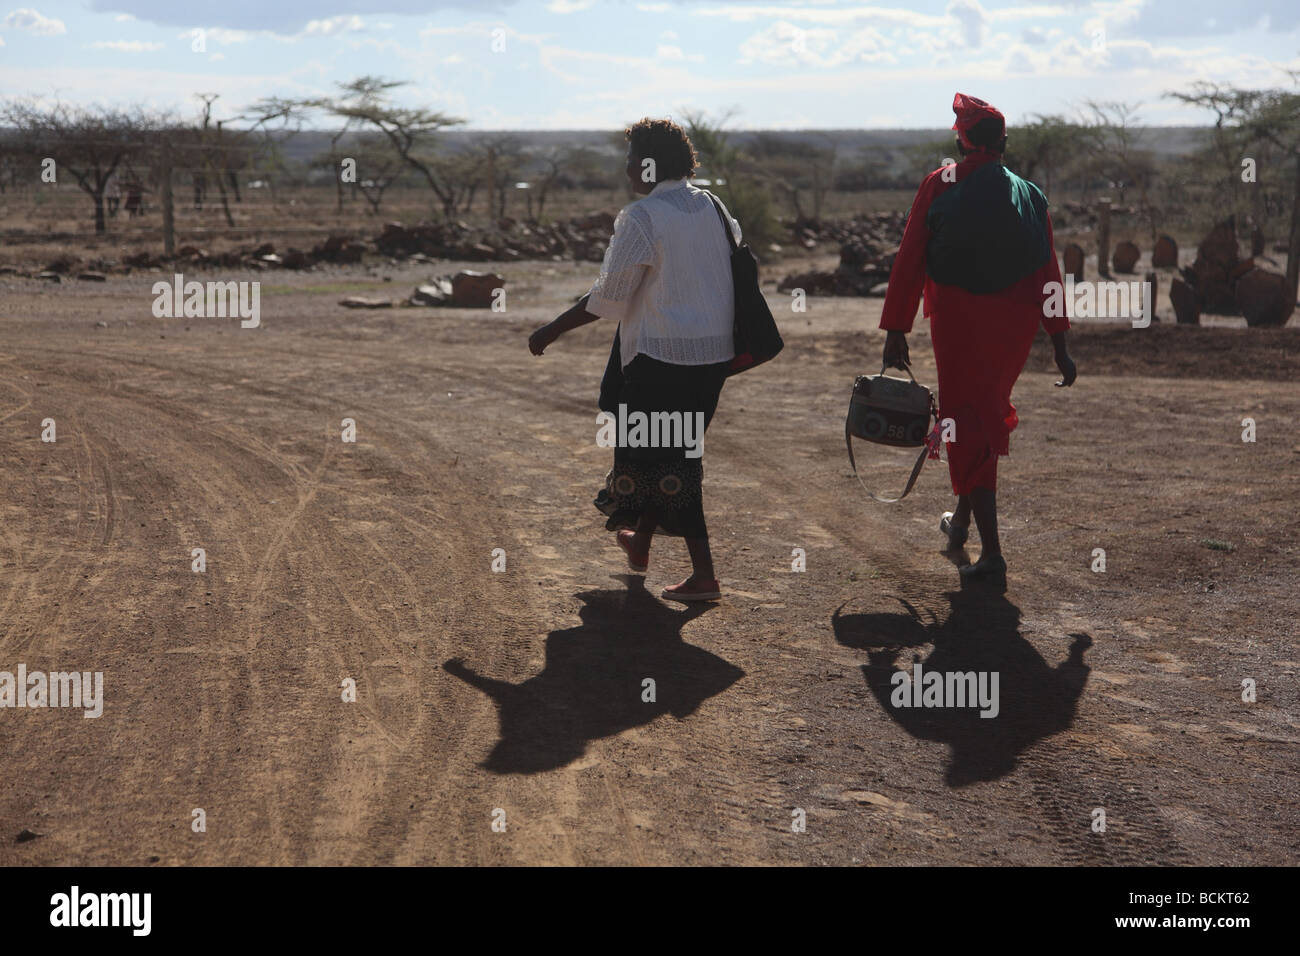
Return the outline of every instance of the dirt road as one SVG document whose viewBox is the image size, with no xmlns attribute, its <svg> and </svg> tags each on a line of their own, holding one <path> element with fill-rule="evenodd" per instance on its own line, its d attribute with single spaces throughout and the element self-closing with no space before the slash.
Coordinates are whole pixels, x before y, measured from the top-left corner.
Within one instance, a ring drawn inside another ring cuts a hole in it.
<svg viewBox="0 0 1300 956">
<path fill-rule="evenodd" d="M 425 309 L 348 312 L 335 302 L 354 288 L 402 294 L 418 276 L 397 271 L 390 286 L 359 273 L 263 278 L 262 328 L 242 330 L 235 319 L 153 319 L 149 276 L 58 287 L 0 279 L 0 670 L 103 672 L 103 716 L 88 720 L 76 709 L 0 709 L 0 864 L 749 863 L 1294 864 L 1300 861 L 1297 611 L 1300 330 L 1080 329 L 1078 386 L 1059 391 L 1042 340 L 1016 392 L 1022 420 L 1002 472 L 1002 528 L 1012 573 L 1006 599 L 961 595 L 935 526 L 950 501 L 945 468 L 930 464 L 915 495 L 892 508 L 869 501 L 848 472 L 841 427 L 853 374 L 876 369 L 878 300 L 813 300 L 809 314 L 782 318 L 789 346 L 778 362 L 729 382 L 708 438 L 706 493 L 724 602 L 685 610 L 657 598 L 688 566 L 680 541 L 657 542 L 647 577 L 629 576 L 590 502 L 609 463 L 595 441 L 594 399 L 612 328 L 585 327 L 534 359 L 525 336 L 582 291 L 591 266 L 513 264 L 506 315 Z M 891 707 L 891 675 L 917 661 L 930 670 L 998 672 L 1000 714 Z M 869 448 L 864 476 L 880 488 L 900 487 L 909 455 Z M 919 377 L 934 382 L 927 337 L 912 337 Z M 1242 418 L 1257 421 L 1258 441 L 1242 443 Z M 342 442 L 343 418 L 355 420 L 356 443 Z M 1242 702 L 1242 680 L 1255 681 L 1257 701 Z M 794 548 L 806 553 L 806 572 L 791 571 Z"/>
</svg>

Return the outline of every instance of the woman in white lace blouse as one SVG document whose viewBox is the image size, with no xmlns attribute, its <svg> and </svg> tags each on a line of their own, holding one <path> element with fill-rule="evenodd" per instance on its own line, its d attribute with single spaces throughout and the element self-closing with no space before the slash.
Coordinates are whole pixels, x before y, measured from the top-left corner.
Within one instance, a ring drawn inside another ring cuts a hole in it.
<svg viewBox="0 0 1300 956">
<path fill-rule="evenodd" d="M 702 505 L 702 445 L 698 444 L 714 413 L 733 353 L 734 302 L 727 228 L 740 241 L 740 227 L 714 197 L 688 183 L 696 168 L 696 153 L 684 129 L 669 120 L 642 119 L 624 132 L 628 141 L 626 172 L 633 190 L 642 197 L 621 210 L 597 282 L 575 306 L 531 335 L 530 350 L 538 356 L 563 333 L 603 317 L 619 320 L 611 362 L 602 386 L 600 407 L 618 419 L 614 467 L 597 502 L 634 572 L 647 570 L 651 542 L 655 533 L 684 537 L 694 567 L 691 576 L 662 594 L 677 601 L 714 600 L 720 597 Z M 637 412 L 650 427 L 637 433 Z"/>
</svg>

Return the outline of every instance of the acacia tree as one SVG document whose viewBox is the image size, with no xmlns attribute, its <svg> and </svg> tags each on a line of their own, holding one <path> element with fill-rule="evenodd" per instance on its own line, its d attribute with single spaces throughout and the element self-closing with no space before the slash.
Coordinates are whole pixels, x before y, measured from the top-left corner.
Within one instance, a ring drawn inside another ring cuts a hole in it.
<svg viewBox="0 0 1300 956">
<path fill-rule="evenodd" d="M 1071 163 L 1083 148 L 1084 136 L 1080 127 L 1061 116 L 1038 114 L 1030 122 L 1015 126 L 1009 131 L 1006 162 L 1027 179 L 1033 180 L 1041 172 L 1044 178 L 1043 189 L 1050 194 L 1052 187 L 1053 174 Z"/>
<path fill-rule="evenodd" d="M 299 101 L 272 96 L 257 101 L 240 116 L 241 120 L 249 123 L 246 133 L 250 140 L 256 142 L 256 148 L 248 150 L 246 154 L 250 163 L 256 158 L 258 166 L 258 175 L 269 184 L 271 195 L 274 200 L 279 174 L 284 172 L 286 167 L 282 145 L 300 130 L 309 107 Z"/>
<path fill-rule="evenodd" d="M 754 137 L 752 148 L 753 163 L 771 190 L 786 197 L 794 211 L 797 223 L 820 219 L 827 194 L 833 186 L 838 150 L 834 141 L 829 135 L 761 133 Z M 812 206 L 805 205 L 809 199 Z"/>
<path fill-rule="evenodd" d="M 508 134 L 495 134 L 479 137 L 472 150 L 484 169 L 489 192 L 488 213 L 489 219 L 499 219 L 505 216 L 507 200 L 514 183 L 520 180 L 520 172 L 524 157 L 523 144 L 518 137 Z"/>
<path fill-rule="evenodd" d="M 405 165 L 412 169 L 423 179 L 440 203 L 444 217 L 449 220 L 454 216 L 457 194 L 454 184 L 443 177 L 430 153 L 437 133 L 444 129 L 463 124 L 462 120 L 434 110 L 398 107 L 391 102 L 391 91 L 408 84 L 367 75 L 339 84 L 340 95 L 333 98 L 321 98 L 304 101 L 300 104 L 342 119 L 346 129 L 371 128 L 384 136 Z"/>
<path fill-rule="evenodd" d="M 1086 101 L 1084 116 L 1079 125 L 1082 146 L 1089 155 L 1093 170 L 1117 187 L 1122 203 L 1127 189 L 1136 188 L 1138 192 L 1138 205 L 1147 221 L 1152 239 L 1156 238 L 1158 212 L 1150 199 L 1150 185 L 1156 174 L 1150 153 L 1143 148 L 1143 134 L 1139 127 L 1135 105 L 1121 102 Z"/>
<path fill-rule="evenodd" d="M 537 171 L 530 178 L 530 188 L 527 195 L 528 217 L 533 222 L 540 221 L 544 213 L 544 208 L 550 191 L 559 180 L 570 156 L 575 150 L 571 147 L 553 147 L 546 148 L 535 154 L 534 158 Z"/>
<path fill-rule="evenodd" d="M 47 106 L 32 100 L 11 100 L 0 107 L 0 124 L 10 127 L 12 150 L 33 163 L 34 175 L 38 174 L 39 163 L 52 158 L 56 174 L 70 173 L 78 186 L 92 199 L 96 234 L 106 233 L 104 198 L 109 179 L 130 157 L 147 157 L 157 150 L 161 131 L 169 121 L 164 114 L 150 113 L 138 106 L 120 109 L 96 106 L 80 107 L 57 102 Z"/>
<path fill-rule="evenodd" d="M 697 153 L 702 170 L 713 180 L 713 190 L 719 193 L 733 216 L 740 222 L 746 236 L 755 248 L 777 239 L 781 230 L 774 214 L 772 196 L 762 169 L 735 144 L 725 126 L 733 114 L 727 113 L 715 121 L 703 113 L 687 110 L 683 114 L 683 125 Z"/>
</svg>

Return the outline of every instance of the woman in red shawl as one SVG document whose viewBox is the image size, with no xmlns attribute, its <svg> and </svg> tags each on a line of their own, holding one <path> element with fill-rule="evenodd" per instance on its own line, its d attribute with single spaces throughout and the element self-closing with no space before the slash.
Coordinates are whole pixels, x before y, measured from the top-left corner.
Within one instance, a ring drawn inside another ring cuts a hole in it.
<svg viewBox="0 0 1300 956">
<path fill-rule="evenodd" d="M 996 508 L 997 458 L 1009 452 L 1009 433 L 1019 424 L 1010 393 L 1026 360 L 1040 323 L 1051 336 L 1064 387 L 1073 384 L 1077 371 L 1064 342 L 1069 318 L 1048 316 L 1044 306 L 1054 283 L 1061 282 L 1046 202 L 1038 188 L 1000 167 L 1006 141 L 1004 115 L 982 100 L 958 93 L 953 104 L 960 162 L 933 171 L 921 184 L 910 211 L 901 245 L 893 266 L 880 325 L 887 333 L 883 356 L 885 365 L 904 369 L 909 361 L 906 333 L 910 331 L 922 292 L 931 329 L 938 373 L 940 417 L 955 422 L 955 440 L 946 444 L 952 487 L 959 500 L 955 511 L 943 514 L 939 529 L 948 536 L 949 552 L 964 546 L 972 513 L 982 540 L 980 561 L 960 568 L 963 581 L 984 581 L 1005 589 L 1006 567 L 998 538 Z M 971 187 L 936 206 L 934 200 L 990 164 L 998 165 L 980 174 L 981 192 L 973 198 Z M 944 279 L 962 276 L 960 285 L 935 280 L 936 273 Z"/>
</svg>

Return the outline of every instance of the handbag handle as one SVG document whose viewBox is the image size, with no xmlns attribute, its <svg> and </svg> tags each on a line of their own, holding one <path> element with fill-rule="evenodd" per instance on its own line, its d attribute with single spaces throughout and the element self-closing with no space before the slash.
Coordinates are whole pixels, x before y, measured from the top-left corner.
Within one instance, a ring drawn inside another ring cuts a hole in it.
<svg viewBox="0 0 1300 956">
<path fill-rule="evenodd" d="M 719 202 L 711 192 L 704 190 L 713 205 L 726 234 L 729 245 L 733 253 L 737 251 L 738 247 L 737 243 L 730 225 L 727 221 Z"/>
<path fill-rule="evenodd" d="M 916 380 L 909 366 L 904 365 L 903 370 L 907 372 L 912 382 L 917 385 Z M 889 367 L 887 364 L 882 361 L 882 366 L 880 374 L 883 375 Z"/>
</svg>

